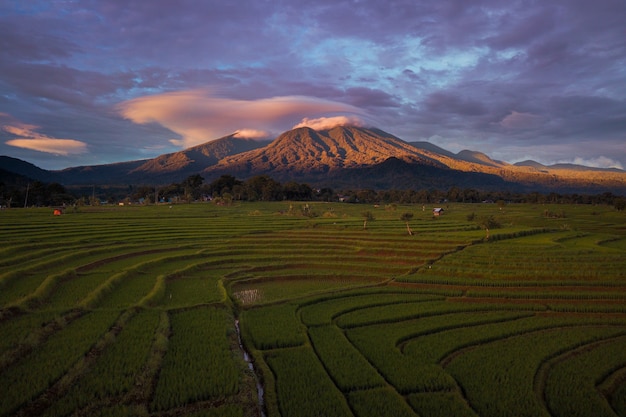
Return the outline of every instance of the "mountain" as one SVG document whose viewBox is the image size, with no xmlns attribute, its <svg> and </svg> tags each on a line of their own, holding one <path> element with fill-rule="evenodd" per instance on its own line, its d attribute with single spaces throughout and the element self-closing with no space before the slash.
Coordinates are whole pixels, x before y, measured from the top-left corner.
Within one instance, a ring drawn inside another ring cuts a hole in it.
<svg viewBox="0 0 626 417">
<path fill-rule="evenodd" d="M 483 153 L 475 151 L 467 150 L 463 150 L 456 154 L 457 158 L 464 161 L 469 162 L 485 165 L 493 167 L 503 167 L 508 164 L 498 161 L 492 159 Z"/>
<path fill-rule="evenodd" d="M 117 184 L 129 184 L 133 181 L 141 182 L 141 178 L 129 175 L 132 171 L 147 161 L 138 159 L 137 161 L 131 161 L 100 165 L 71 167 L 58 171 L 49 171 L 51 180 L 66 185 Z"/>
<path fill-rule="evenodd" d="M 263 174 L 269 174 L 279 180 L 301 180 L 305 178 L 318 180 L 318 176 L 333 172 L 378 164 L 392 157 L 409 160 L 414 163 L 445 168 L 445 165 L 419 151 L 415 147 L 388 133 L 375 129 L 368 129 L 351 126 L 344 126 L 325 130 L 317 131 L 307 127 L 298 128 L 282 134 L 266 147 L 226 157 L 217 164 L 206 168 L 203 173 L 213 175 L 228 173 L 235 176 L 242 177 Z"/>
<path fill-rule="evenodd" d="M 216 164 L 222 159 L 230 155 L 239 153 L 265 146 L 269 143 L 245 138 L 239 138 L 234 135 L 230 135 L 220 139 L 189 148 L 179 152 L 162 155 L 153 159 L 147 161 L 131 171 L 130 174 L 137 174 L 141 173 L 159 176 L 165 176 L 173 174 L 180 177 L 195 174 L 208 166 Z"/>
<path fill-rule="evenodd" d="M 421 150 L 441 155 L 449 158 L 467 162 L 496 167 L 500 167 L 507 164 L 500 161 L 493 160 L 483 153 L 469 150 L 463 150 L 455 154 L 431 143 L 427 142 L 411 142 L 410 144 Z"/>
<path fill-rule="evenodd" d="M 554 164 L 549 166 L 550 169 L 556 170 L 579 171 L 588 172 L 588 171 L 611 172 L 623 172 L 622 170 L 615 168 L 592 168 L 585 166 L 577 164 L 565 163 L 558 164 Z"/>
<path fill-rule="evenodd" d="M 465 150 L 455 154 L 426 142 L 409 143 L 382 130 L 350 126 L 343 126 L 317 131 L 306 127 L 295 129 L 282 134 L 266 147 L 229 156 L 202 171 L 204 178 L 216 178 L 220 175 L 229 174 L 243 179 L 256 175 L 267 174 L 280 181 L 307 182 L 312 185 L 333 187 L 390 188 L 444 188 L 453 185 L 475 188 L 494 188 L 524 191 L 603 192 L 609 190 L 626 190 L 626 175 L 625 171 L 613 172 L 601 172 L 592 168 L 582 171 L 546 167 L 540 170 L 533 167 L 514 165 L 492 159 L 481 152 Z"/>
<path fill-rule="evenodd" d="M 546 172 L 548 172 L 548 167 L 542 164 L 532 160 L 524 160 L 526 161 L 521 161 L 514 164 L 515 166 L 524 167 L 528 167 L 533 168 L 539 171 Z"/>
<path fill-rule="evenodd" d="M 199 145 L 174 153 L 164 154 L 152 159 L 124 162 L 113 164 L 67 168 L 61 171 L 52 171 L 59 176 L 61 182 L 67 184 L 129 184 L 133 183 L 162 184 L 178 182 L 191 175 L 197 174 L 208 166 L 215 164 L 226 156 L 265 146 L 270 142 L 260 141 L 229 135 L 216 140 Z"/>
<path fill-rule="evenodd" d="M 14 158 L 0 157 L 0 168 L 33 178 L 59 182 L 65 185 L 90 184 L 126 185 L 135 184 L 168 184 L 181 181 L 191 175 L 200 174 L 208 183 L 226 174 L 244 180 L 257 175 L 268 175 L 281 182 L 295 181 L 319 187 L 342 188 L 404 189 L 429 188 L 446 189 L 452 186 L 467 188 L 519 191 L 598 193 L 607 191 L 626 195 L 626 171 L 614 169 L 599 169 L 570 165 L 545 166 L 533 161 L 526 161 L 513 164 L 495 160 L 478 151 L 464 150 L 456 154 L 427 142 L 407 142 L 380 129 L 351 126 L 339 126 L 326 130 L 316 130 L 306 127 L 298 128 L 285 132 L 270 142 L 260 142 L 231 135 L 178 152 L 162 155 L 152 159 L 111 164 L 68 168 L 60 171 L 46 171 Z"/>
<path fill-rule="evenodd" d="M 443 155 L 454 158 L 455 154 L 451 152 L 433 144 L 429 142 L 421 141 L 417 142 L 408 142 L 413 146 L 421 150 L 431 152 L 438 154 Z"/>
<path fill-rule="evenodd" d="M 338 188 L 375 189 L 438 189 L 445 190 L 455 186 L 461 188 L 478 188 L 484 190 L 503 190 L 516 188 L 514 184 L 509 184 L 497 175 L 474 172 L 466 172 L 433 165 L 413 163 L 399 158 L 392 157 L 379 164 L 359 167 L 351 170 L 346 170 L 340 173 L 330 174 L 329 178 Z"/>
<path fill-rule="evenodd" d="M 10 174 L 8 173 L 16 174 L 20 176 L 44 182 L 52 182 L 50 179 L 51 175 L 50 171 L 44 170 L 30 163 L 19 159 L 6 156 L 0 156 L 0 169 L 5 172 L 2 176 Z"/>
</svg>

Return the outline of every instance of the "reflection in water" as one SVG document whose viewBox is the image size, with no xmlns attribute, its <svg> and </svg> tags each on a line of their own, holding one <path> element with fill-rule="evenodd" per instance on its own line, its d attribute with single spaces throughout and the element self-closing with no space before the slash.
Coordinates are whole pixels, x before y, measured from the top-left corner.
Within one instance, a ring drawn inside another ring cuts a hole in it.
<svg viewBox="0 0 626 417">
<path fill-rule="evenodd" d="M 248 289 L 246 290 L 242 290 L 235 293 L 234 295 L 241 303 L 245 305 L 252 304 L 258 302 L 262 299 L 262 291 L 257 289 Z"/>
</svg>

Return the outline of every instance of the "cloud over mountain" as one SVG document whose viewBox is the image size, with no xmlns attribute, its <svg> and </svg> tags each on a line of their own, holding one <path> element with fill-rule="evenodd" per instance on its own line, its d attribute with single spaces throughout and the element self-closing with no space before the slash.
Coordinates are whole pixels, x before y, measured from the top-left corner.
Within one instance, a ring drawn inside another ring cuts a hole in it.
<svg viewBox="0 0 626 417">
<path fill-rule="evenodd" d="M 325 130 L 330 129 L 337 126 L 345 126 L 349 125 L 356 126 L 364 126 L 364 122 L 357 117 L 353 116 L 336 116 L 332 117 L 324 117 L 313 119 L 305 118 L 299 123 L 292 128 L 308 127 L 315 130 Z"/>
<path fill-rule="evenodd" d="M 124 117 L 138 124 L 157 123 L 180 135 L 182 139 L 171 139 L 173 144 L 183 147 L 190 147 L 235 132 L 240 135 L 251 134 L 255 137 L 268 136 L 270 132 L 278 132 L 293 124 L 294 120 L 302 119 L 307 120 L 306 116 L 345 113 L 354 114 L 363 112 L 355 107 L 338 102 L 311 97 L 299 96 L 286 96 L 245 100 L 219 97 L 206 89 L 198 89 L 145 96 L 129 100 L 120 104 L 116 107 Z M 344 124 L 353 119 L 345 116 L 340 116 Z M 311 122 L 321 123 L 319 118 Z"/>
</svg>

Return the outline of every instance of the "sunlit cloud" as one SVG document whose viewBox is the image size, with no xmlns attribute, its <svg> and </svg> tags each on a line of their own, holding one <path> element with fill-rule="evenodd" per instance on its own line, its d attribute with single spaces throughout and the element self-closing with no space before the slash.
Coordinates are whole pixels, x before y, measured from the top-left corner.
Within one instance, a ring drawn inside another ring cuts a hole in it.
<svg viewBox="0 0 626 417">
<path fill-rule="evenodd" d="M 66 156 L 73 154 L 78 154 L 85 153 L 87 149 L 86 143 L 71 139 L 60 139 L 41 137 L 40 138 L 24 139 L 15 139 L 4 142 L 8 145 L 21 148 L 29 149 L 52 154 Z"/>
<path fill-rule="evenodd" d="M 16 136 L 27 137 L 33 137 L 33 133 L 34 129 L 37 129 L 37 126 L 24 124 L 18 125 L 3 125 L 1 129 L 6 132 Z"/>
<path fill-rule="evenodd" d="M 344 114 L 362 114 L 363 111 L 353 106 L 334 101 L 305 96 L 285 96 L 251 100 L 241 100 L 218 97 L 206 89 L 197 89 L 141 97 L 120 103 L 116 108 L 122 116 L 138 124 L 157 123 L 180 135 L 182 139 L 171 142 L 179 146 L 189 147 L 238 132 L 240 136 L 244 134 L 259 138 L 260 132 L 280 133 L 292 126 L 294 122 L 305 117 Z"/>
<path fill-rule="evenodd" d="M 234 136 L 239 138 L 254 139 L 260 139 L 267 138 L 271 136 L 271 133 L 266 131 L 253 129 L 240 129 L 242 130 L 237 130 L 234 134 Z"/>
<path fill-rule="evenodd" d="M 315 130 L 326 130 L 338 126 L 354 125 L 355 126 L 363 126 L 364 122 L 359 118 L 355 116 L 336 116 L 332 117 L 324 117 L 313 119 L 303 118 L 301 122 L 292 128 L 308 127 Z"/>
<path fill-rule="evenodd" d="M 2 121 L 0 129 L 16 137 L 5 142 L 9 146 L 33 150 L 56 155 L 67 156 L 71 154 L 81 154 L 87 152 L 87 144 L 81 141 L 70 139 L 54 138 L 37 132 L 38 126 L 23 123 L 13 118 L 9 115 L 5 113 L 0 113 L 0 121 Z"/>
</svg>

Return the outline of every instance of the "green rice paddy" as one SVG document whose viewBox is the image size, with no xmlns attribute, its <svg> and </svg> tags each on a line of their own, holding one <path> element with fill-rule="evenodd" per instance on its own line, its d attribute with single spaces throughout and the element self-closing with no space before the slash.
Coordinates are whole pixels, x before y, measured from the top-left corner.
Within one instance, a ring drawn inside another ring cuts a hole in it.
<svg viewBox="0 0 626 417">
<path fill-rule="evenodd" d="M 51 209 L 14 209 L 0 211 L 3 239 L 0 256 L 0 416 L 379 416 L 495 416 L 626 416 L 626 214 L 607 206 L 543 206 L 539 205 L 449 204 L 441 217 L 432 217 L 432 207 L 308 203 L 315 216 L 299 216 L 299 202 L 263 202 L 218 206 L 209 203 L 182 205 L 85 207 L 54 217 Z M 471 218 L 493 216 L 502 227 L 485 231 Z M 412 213 L 410 236 L 401 214 Z M 375 217 L 363 227 L 366 210 Z M 545 217 L 546 212 L 564 213 L 558 218 Z"/>
</svg>

